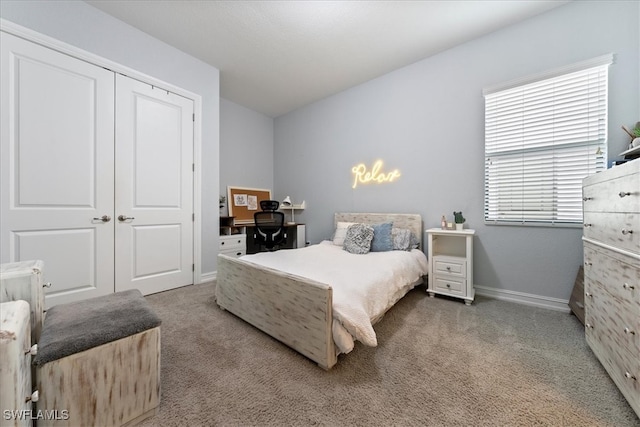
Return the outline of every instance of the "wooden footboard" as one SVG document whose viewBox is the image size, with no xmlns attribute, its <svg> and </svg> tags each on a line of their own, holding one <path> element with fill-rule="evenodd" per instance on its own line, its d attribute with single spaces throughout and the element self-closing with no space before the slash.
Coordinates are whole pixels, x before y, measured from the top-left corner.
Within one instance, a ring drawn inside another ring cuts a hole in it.
<svg viewBox="0 0 640 427">
<path fill-rule="evenodd" d="M 220 254 L 218 260 L 216 295 L 218 305 L 239 317 L 314 361 L 321 367 L 328 370 L 337 363 L 336 350 L 332 335 L 332 289 L 329 285 L 261 266 L 239 259 Z"/>
</svg>

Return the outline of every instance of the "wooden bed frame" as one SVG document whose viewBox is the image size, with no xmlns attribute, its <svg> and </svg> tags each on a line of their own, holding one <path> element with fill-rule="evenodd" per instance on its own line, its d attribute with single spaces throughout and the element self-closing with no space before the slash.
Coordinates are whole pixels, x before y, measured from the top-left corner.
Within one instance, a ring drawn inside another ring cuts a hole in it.
<svg viewBox="0 0 640 427">
<path fill-rule="evenodd" d="M 330 285 L 322 283 L 281 271 L 253 264 L 243 260 L 220 254 L 218 258 L 216 297 L 218 305 L 314 361 L 322 368 L 328 370 L 337 363 L 337 354 L 332 332 L 332 289 Z M 411 229 L 421 243 L 422 239 L 422 222 L 420 214 L 341 213 L 336 213 L 334 217 L 334 226 L 338 222 L 355 222 L 371 224 L 394 222 L 394 227 Z"/>
</svg>

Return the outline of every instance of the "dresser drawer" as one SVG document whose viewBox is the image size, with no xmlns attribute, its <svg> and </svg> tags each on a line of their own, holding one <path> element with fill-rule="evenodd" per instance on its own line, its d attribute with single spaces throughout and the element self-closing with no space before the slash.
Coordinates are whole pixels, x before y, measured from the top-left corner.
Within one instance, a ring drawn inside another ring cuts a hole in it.
<svg viewBox="0 0 640 427">
<path fill-rule="evenodd" d="M 466 296 L 466 280 L 457 278 L 450 277 L 436 276 L 434 282 L 435 287 L 435 291 L 452 295 L 462 297 Z"/>
<path fill-rule="evenodd" d="M 637 172 L 638 167 L 637 162 L 630 162 L 630 164 L 620 168 L 616 167 L 607 171 L 603 175 L 597 174 L 585 179 L 583 190 L 583 210 L 586 212 L 615 212 L 636 213 L 640 212 L 640 173 Z M 635 168 L 635 172 L 625 175 L 619 173 L 631 168 Z M 612 179 L 607 179 L 610 175 Z"/>
<path fill-rule="evenodd" d="M 584 244 L 584 259 L 585 293 L 595 291 L 590 287 L 600 284 L 612 297 L 615 301 L 628 309 L 633 309 L 637 310 L 640 305 L 640 269 L 638 269 L 636 260 L 594 245 L 586 242 Z M 587 302 L 587 298 L 585 298 L 585 306 Z"/>
<path fill-rule="evenodd" d="M 444 274 L 449 275 L 460 278 L 466 278 L 466 260 L 454 257 L 442 256 L 435 256 L 433 262 L 434 270 L 434 274 Z"/>
<path fill-rule="evenodd" d="M 586 340 L 588 344 L 614 382 L 637 413 L 640 411 L 640 360 L 636 353 L 631 353 L 617 346 L 614 340 L 601 328 L 596 324 L 594 327 L 587 326 L 586 333 Z"/>
<path fill-rule="evenodd" d="M 630 355 L 635 354 L 637 360 L 640 353 L 640 304 L 627 300 L 620 299 L 620 292 L 610 293 L 608 288 L 597 282 L 593 281 L 589 283 L 589 291 L 585 292 L 586 329 L 594 331 L 611 341 L 612 348 L 618 349 L 623 353 Z"/>
<path fill-rule="evenodd" d="M 640 214 L 634 213 L 615 213 L 593 212 L 584 212 L 584 237 L 604 243 L 621 249 L 640 254 Z"/>
<path fill-rule="evenodd" d="M 221 254 L 236 258 L 241 256 L 246 255 L 246 251 L 243 247 L 242 249 L 230 250 L 226 249 L 219 252 Z"/>
<path fill-rule="evenodd" d="M 226 252 L 234 252 L 240 250 L 246 251 L 246 234 L 239 234 L 237 235 L 220 236 L 219 244 L 219 248 L 221 253 Z"/>
</svg>

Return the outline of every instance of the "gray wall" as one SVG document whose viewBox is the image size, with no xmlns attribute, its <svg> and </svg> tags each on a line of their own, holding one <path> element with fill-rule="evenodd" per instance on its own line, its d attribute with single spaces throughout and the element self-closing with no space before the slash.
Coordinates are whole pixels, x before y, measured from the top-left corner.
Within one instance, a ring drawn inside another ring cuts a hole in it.
<svg viewBox="0 0 640 427">
<path fill-rule="evenodd" d="M 274 183 L 274 120 L 266 115 L 254 111 L 225 99 L 220 98 L 220 194 L 226 194 L 228 185 L 243 187 L 273 189 Z"/>
<path fill-rule="evenodd" d="M 215 272 L 218 244 L 219 132 L 219 70 L 204 63 L 80 1 L 11 1 L 3 0 L 0 4 L 0 17 L 72 45 L 143 73 L 198 94 L 202 97 L 202 212 L 202 274 Z"/>
<path fill-rule="evenodd" d="M 484 226 L 483 218 L 484 102 L 481 89 L 498 83 L 552 69 L 613 52 L 616 59 L 610 70 L 609 119 L 609 155 L 613 158 L 627 147 L 628 139 L 620 125 L 633 126 L 640 117 L 638 98 L 640 94 L 640 37 L 639 32 L 640 2 L 573 2 L 545 14 L 434 56 L 275 119 L 275 188 L 278 199 L 289 193 L 295 201 L 306 199 L 308 207 L 300 219 L 307 223 L 308 239 L 314 243 L 331 236 L 333 212 L 339 211 L 382 212 L 414 212 L 422 214 L 425 228 L 439 226 L 441 214 L 451 217 L 454 210 L 462 210 L 467 220 L 467 227 L 476 229 L 475 250 L 475 282 L 480 286 L 564 300 L 568 300 L 582 256 L 581 229 L 508 226 Z M 364 161 L 369 167 L 378 157 L 385 161 L 385 171 L 398 168 L 403 176 L 395 183 L 352 188 L 351 166 Z"/>
</svg>

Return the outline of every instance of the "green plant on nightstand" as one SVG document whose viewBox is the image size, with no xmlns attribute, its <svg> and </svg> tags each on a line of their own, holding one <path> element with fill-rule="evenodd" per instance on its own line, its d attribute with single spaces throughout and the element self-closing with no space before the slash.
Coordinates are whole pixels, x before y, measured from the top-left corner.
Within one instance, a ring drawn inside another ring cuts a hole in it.
<svg viewBox="0 0 640 427">
<path fill-rule="evenodd" d="M 463 216 L 461 211 L 459 212 L 454 212 L 456 211 L 453 212 L 454 216 L 454 221 L 456 224 L 456 229 L 459 230 L 463 229 L 463 225 L 466 220 Z"/>
</svg>

